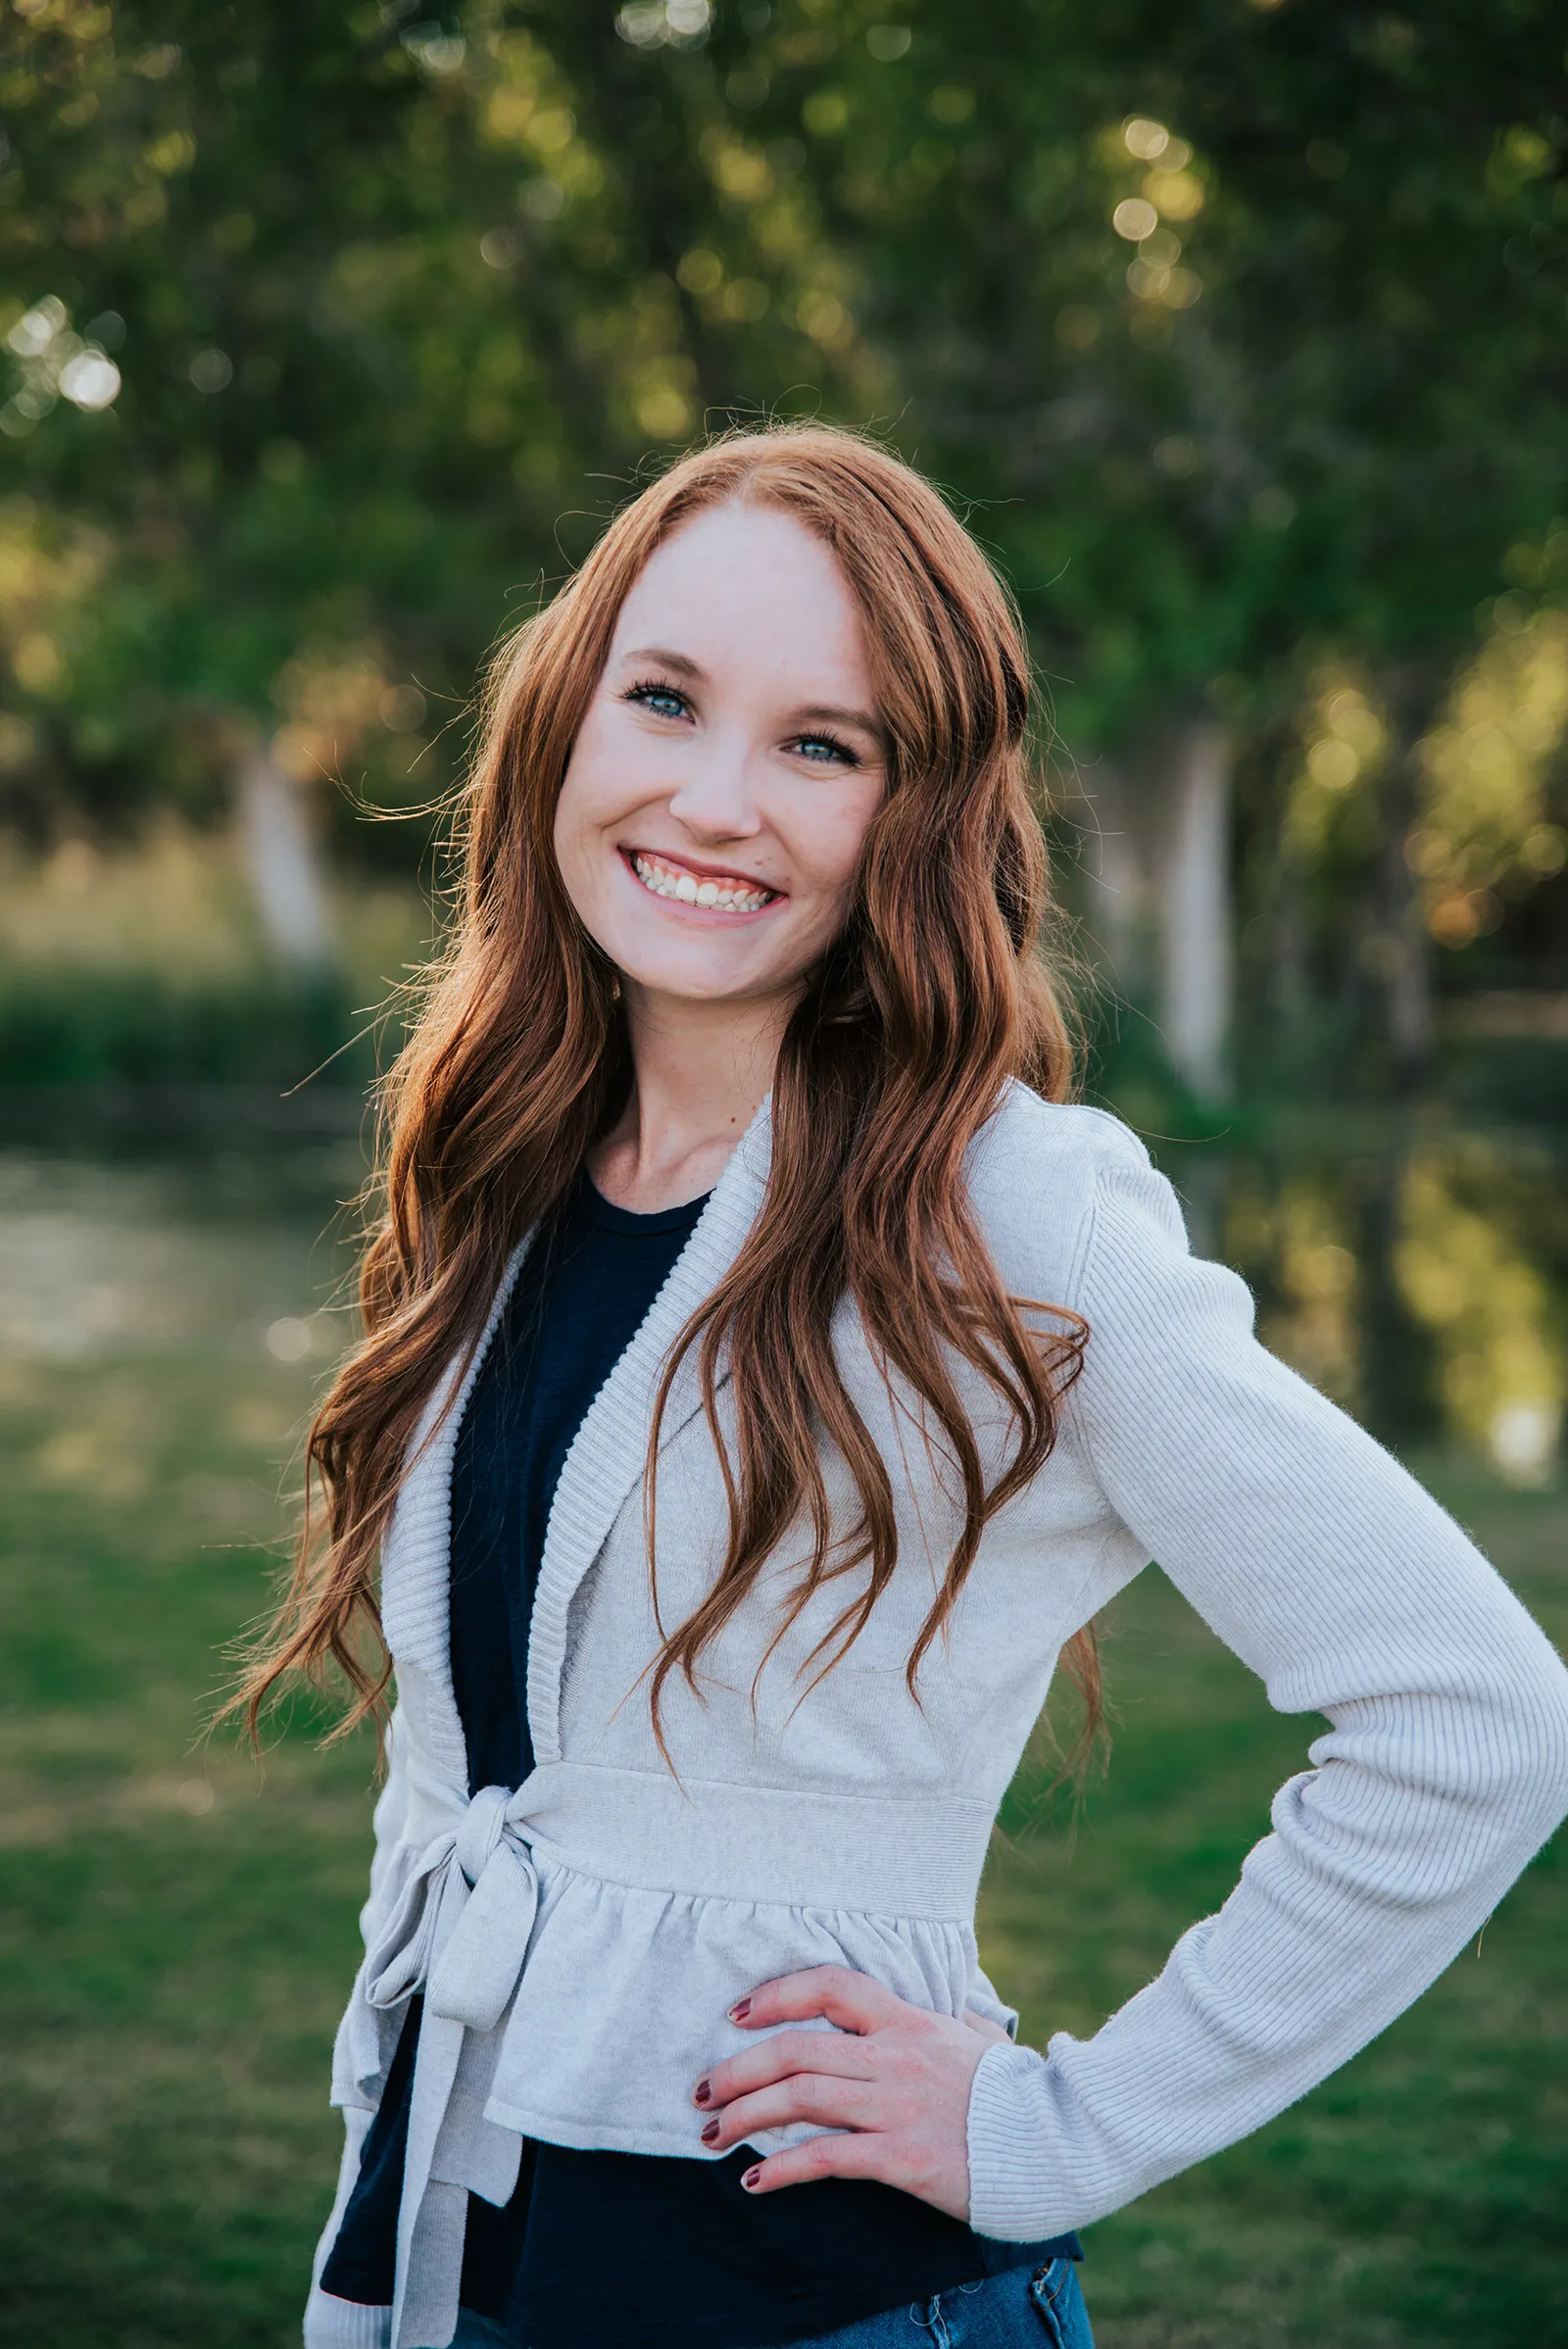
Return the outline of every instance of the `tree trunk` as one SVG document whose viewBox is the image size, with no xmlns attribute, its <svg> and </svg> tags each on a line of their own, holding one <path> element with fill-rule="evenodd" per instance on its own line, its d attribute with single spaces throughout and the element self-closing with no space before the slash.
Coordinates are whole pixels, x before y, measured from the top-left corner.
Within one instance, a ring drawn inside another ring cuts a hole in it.
<svg viewBox="0 0 1568 2349">
<path fill-rule="evenodd" d="M 1088 807 L 1085 866 L 1091 883 L 1091 927 L 1125 998 L 1152 1008 L 1173 1069 L 1194 1094 L 1205 1101 L 1223 1100 L 1228 1088 L 1227 1052 L 1233 983 L 1233 903 L 1230 851 L 1230 755 L 1225 730 L 1207 717 L 1176 723 L 1117 762 L 1100 761 L 1082 773 L 1081 786 Z"/>
<path fill-rule="evenodd" d="M 1430 1057 L 1435 1044 L 1435 1023 L 1432 997 L 1431 951 L 1418 890 L 1405 870 L 1401 840 L 1390 859 L 1390 883 L 1392 947 L 1388 984 L 1389 1036 L 1396 1065 L 1402 1072 L 1416 1073 Z"/>
<path fill-rule="evenodd" d="M 258 744 L 242 758 L 236 777 L 239 828 L 258 915 L 269 944 L 280 961 L 299 974 L 319 973 L 331 966 L 334 951 L 332 924 L 316 845 L 295 787 L 266 746 Z"/>
<path fill-rule="evenodd" d="M 1408 1163 L 1409 1145 L 1402 1135 L 1389 1151 L 1365 1164 L 1358 1183 L 1362 1411 L 1366 1424 L 1383 1440 L 1396 1444 L 1429 1440 L 1442 1432 L 1442 1415 L 1432 1335 L 1411 1315 L 1396 1275 L 1396 1260 L 1400 1232 L 1400 1199 Z"/>
<path fill-rule="evenodd" d="M 1158 829 L 1160 856 L 1156 878 L 1161 923 L 1161 1023 L 1172 1063 L 1193 1092 L 1205 1101 L 1222 1099 L 1227 1089 L 1226 1059 L 1232 988 L 1232 898 L 1230 864 L 1230 762 L 1224 730 L 1205 718 L 1183 727 L 1169 742 L 1163 784 L 1164 820 Z"/>
<path fill-rule="evenodd" d="M 1387 835 L 1381 876 L 1381 923 L 1383 950 L 1375 971 L 1383 986 L 1385 1027 L 1396 1083 L 1401 1089 L 1417 1079 L 1433 1052 L 1435 1042 L 1431 950 L 1424 919 L 1421 887 L 1404 855 L 1406 836 L 1418 813 L 1419 796 L 1415 752 L 1410 750 L 1395 762 L 1386 787 L 1384 812 Z M 1407 739 L 1419 740 L 1419 725 L 1410 724 Z"/>
<path fill-rule="evenodd" d="M 1092 896 L 1091 929 L 1125 998 L 1136 1001 L 1146 989 L 1147 880 L 1140 846 L 1145 828 L 1142 812 L 1127 770 L 1099 759 L 1079 777 L 1089 809 L 1084 864 Z"/>
</svg>

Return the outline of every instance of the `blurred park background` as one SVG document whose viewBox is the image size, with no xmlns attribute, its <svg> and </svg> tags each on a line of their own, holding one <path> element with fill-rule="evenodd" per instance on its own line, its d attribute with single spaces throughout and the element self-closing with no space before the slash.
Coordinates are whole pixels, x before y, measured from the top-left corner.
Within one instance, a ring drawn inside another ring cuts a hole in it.
<svg viewBox="0 0 1568 2349">
<path fill-rule="evenodd" d="M 15 0 L 0 19 L 0 1870 L 7 2021 L 0 2042 L 0 2336 L 50 2349 L 277 2349 L 291 2338 L 336 2153 L 324 2079 L 367 1865 L 368 1746 L 318 1753 L 303 1707 L 258 1771 L 195 1734 L 279 1555 L 303 1415 L 339 1346 L 368 1084 L 397 1044 L 398 990 L 440 925 L 443 800 L 462 777 L 475 679 L 496 637 L 552 591 L 627 491 L 695 434 L 738 417 L 820 416 L 874 427 L 947 485 L 1015 585 L 1055 712 L 1047 821 L 1085 973 L 1090 1093 L 1132 1119 L 1181 1186 L 1198 1242 L 1253 1283 L 1268 1340 L 1428 1475 L 1563 1639 L 1568 1315 L 1568 31 L 1549 0 L 1399 9 L 1303 0 Z M 1563 1861 L 1548 1852 L 1443 1983 L 1380 2044 L 1261 2136 L 1092 2230 L 1087 2282 L 1102 2349 L 1281 2349 L 1568 2342 L 1560 2212 L 1567 2095 Z M 1035 2034 L 1093 2026 L 1225 1889 L 1311 1726 L 1283 1721 L 1152 1572 L 1105 1627 L 1116 1755 L 1075 1811 L 1043 1753 L 1020 1774 L 986 1892 L 985 1945 Z"/>
</svg>

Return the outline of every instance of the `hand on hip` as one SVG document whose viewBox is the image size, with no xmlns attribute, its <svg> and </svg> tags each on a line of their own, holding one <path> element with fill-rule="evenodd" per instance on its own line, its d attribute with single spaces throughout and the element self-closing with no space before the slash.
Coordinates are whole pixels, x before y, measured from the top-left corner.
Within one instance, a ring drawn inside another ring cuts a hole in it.
<svg viewBox="0 0 1568 2349">
<path fill-rule="evenodd" d="M 829 1965 L 767 1982 L 730 2010 L 731 2020 L 747 2031 L 825 2018 L 835 2031 L 781 2031 L 716 2066 L 696 2084 L 693 2101 L 710 2115 L 700 2134 L 710 2151 L 724 2152 L 767 2129 L 804 2122 L 828 2131 L 759 2162 L 744 2178 L 748 2190 L 759 2193 L 826 2177 L 873 2178 L 906 2191 L 962 2221 L 968 2217 L 967 2114 L 972 2078 L 988 2045 L 1006 2036 L 1000 2027 L 970 2012 L 960 2021 L 905 2002 L 864 1974 Z"/>
</svg>

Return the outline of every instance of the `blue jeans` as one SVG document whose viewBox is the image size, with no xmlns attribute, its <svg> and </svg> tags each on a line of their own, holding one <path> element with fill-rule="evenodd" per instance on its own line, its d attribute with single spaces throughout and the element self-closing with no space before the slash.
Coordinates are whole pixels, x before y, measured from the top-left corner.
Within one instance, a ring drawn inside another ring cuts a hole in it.
<svg viewBox="0 0 1568 2349">
<path fill-rule="evenodd" d="M 955 2287 L 927 2303 L 904 2305 L 829 2334 L 792 2344 L 790 2349 L 1093 2349 L 1093 2338 L 1073 2261 L 1061 2257 L 1035 2271 L 1023 2268 L 974 2283 Z M 500 2326 L 464 2311 L 451 2349 L 516 2349 Z"/>
</svg>

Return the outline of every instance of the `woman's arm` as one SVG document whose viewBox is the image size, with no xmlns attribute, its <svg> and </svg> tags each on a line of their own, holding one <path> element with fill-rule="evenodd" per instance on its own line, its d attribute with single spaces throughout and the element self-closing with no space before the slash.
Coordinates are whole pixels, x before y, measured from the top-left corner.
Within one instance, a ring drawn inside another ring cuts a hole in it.
<svg viewBox="0 0 1568 2349">
<path fill-rule="evenodd" d="M 1543 1633 L 1456 1525 L 1383 1448 L 1255 1342 L 1250 1295 L 1233 1273 L 1191 1257 L 1174 1195 L 1130 1137 L 1118 1134 L 1097 1189 L 1081 1295 L 1092 1335 L 1073 1407 L 1105 1493 L 1121 1518 L 1217 1634 L 1261 1677 L 1276 1709 L 1326 1716 L 1305 1770 L 1275 1796 L 1271 1834 L 1253 1849 L 1224 1909 L 1184 1934 L 1161 1975 L 1086 2042 L 1057 2033 L 1045 2060 L 1027 2050 L 994 2049 L 977 2068 L 968 2124 L 973 2224 L 1003 2238 L 1031 2239 L 1097 2217 L 1271 2119 L 1386 2027 L 1463 1947 L 1568 1807 L 1568 1676 Z"/>
<path fill-rule="evenodd" d="M 1029 2242 L 1092 2221 L 1272 2118 L 1385 2028 L 1463 1947 L 1568 1806 L 1568 1676 L 1540 1630 L 1453 1522 L 1378 1444 L 1254 1342 L 1249 1293 L 1232 1273 L 1192 1259 L 1174 1196 L 1130 1135 L 1106 1122 L 1106 1152 L 1088 1231 L 1078 1297 L 1092 1332 L 1072 1409 L 1110 1504 L 1218 1634 L 1262 1679 L 1278 1710 L 1322 1713 L 1331 1725 L 1273 1803 L 1273 1832 L 1254 1848 L 1225 1908 L 1183 1935 L 1161 1975 L 1086 2042 L 1058 2032 L 1046 2056 L 1003 2043 L 982 2046 L 964 2026 L 864 1996 L 835 1968 L 762 1986 L 744 2020 L 754 2026 L 827 2013 L 851 2038 L 784 2031 L 715 2069 L 698 2098 L 721 2116 L 715 2151 L 760 2128 L 807 2117 L 856 2133 L 816 2138 L 763 2162 L 748 2180 L 759 2191 L 826 2173 L 873 2176 L 967 2214 L 980 2232 Z"/>
</svg>

